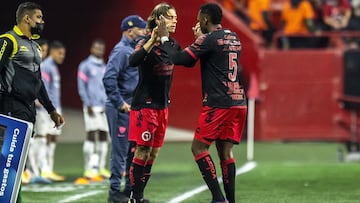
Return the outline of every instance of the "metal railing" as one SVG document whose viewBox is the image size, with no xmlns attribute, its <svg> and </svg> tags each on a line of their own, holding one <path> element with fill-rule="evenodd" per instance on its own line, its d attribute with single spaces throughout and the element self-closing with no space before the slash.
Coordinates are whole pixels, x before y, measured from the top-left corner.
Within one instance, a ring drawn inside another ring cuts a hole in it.
<svg viewBox="0 0 360 203">
<path fill-rule="evenodd" d="M 281 31 L 277 31 L 274 35 L 272 39 L 272 48 L 274 49 L 278 49 L 278 43 L 280 38 L 285 37 L 303 37 L 314 38 L 327 37 L 331 39 L 341 40 L 342 38 L 346 37 L 351 38 L 355 38 L 359 37 L 360 39 L 360 31 L 347 31 L 343 30 L 345 31 L 320 31 L 312 33 L 306 34 L 286 34 Z"/>
</svg>

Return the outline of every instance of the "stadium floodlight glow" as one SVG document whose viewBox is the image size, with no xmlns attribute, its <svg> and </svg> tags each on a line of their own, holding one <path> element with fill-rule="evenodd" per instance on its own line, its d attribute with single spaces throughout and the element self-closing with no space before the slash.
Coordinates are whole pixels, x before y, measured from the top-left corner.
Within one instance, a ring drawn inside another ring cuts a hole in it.
<svg viewBox="0 0 360 203">
<path fill-rule="evenodd" d="M 32 123 L 0 114 L 0 180 L 0 203 L 16 203 L 18 194 L 21 181 L 21 176 L 24 169 L 26 159 L 28 151 L 30 138 L 32 133 L 33 125 Z"/>
</svg>

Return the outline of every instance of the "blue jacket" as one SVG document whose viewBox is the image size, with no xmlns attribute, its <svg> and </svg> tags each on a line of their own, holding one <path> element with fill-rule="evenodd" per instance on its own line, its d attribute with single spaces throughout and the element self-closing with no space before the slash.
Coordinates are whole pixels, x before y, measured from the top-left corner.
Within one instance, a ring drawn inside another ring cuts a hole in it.
<svg viewBox="0 0 360 203">
<path fill-rule="evenodd" d="M 131 41 L 124 35 L 121 40 L 115 46 L 111 52 L 109 58 L 103 80 L 104 85 L 107 96 L 107 100 L 106 105 L 112 105 L 119 110 L 125 102 L 131 104 L 133 96 L 134 91 L 137 85 L 139 77 L 137 67 L 133 67 L 129 66 L 128 60 L 130 55 L 134 52 L 135 41 Z"/>
<path fill-rule="evenodd" d="M 81 62 L 78 68 L 77 79 L 78 89 L 79 95 L 81 99 L 84 106 L 100 106 L 105 107 L 106 96 L 104 86 L 102 80 L 106 67 L 106 65 L 103 60 L 99 59 L 92 55 Z"/>
</svg>

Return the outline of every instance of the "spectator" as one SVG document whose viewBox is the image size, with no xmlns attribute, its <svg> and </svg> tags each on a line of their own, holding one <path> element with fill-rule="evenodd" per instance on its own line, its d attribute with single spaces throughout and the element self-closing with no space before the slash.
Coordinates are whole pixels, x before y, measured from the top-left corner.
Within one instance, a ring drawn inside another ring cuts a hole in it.
<svg viewBox="0 0 360 203">
<path fill-rule="evenodd" d="M 353 10 L 352 15 L 349 21 L 349 23 L 346 29 L 352 31 L 360 31 L 360 0 L 352 0 L 352 2 L 351 2 Z M 357 49 L 360 44 L 360 39 L 359 37 L 355 37 L 349 40 Z"/>
<path fill-rule="evenodd" d="M 314 22 L 315 30 L 326 30 L 327 28 L 327 26 L 324 21 L 323 14 L 324 1 L 322 0 L 311 0 L 309 1 L 312 6 L 314 13 Z"/>
<path fill-rule="evenodd" d="M 323 18 L 323 11 L 324 1 L 322 0 L 311 0 L 309 1 L 312 6 L 314 13 L 314 27 L 315 33 L 319 33 L 319 34 L 323 31 L 327 31 L 329 30 L 329 26 L 326 25 Z M 323 36 L 319 37 L 314 37 L 314 47 L 323 48 L 328 47 L 329 45 L 329 37 L 327 36 Z"/>
<path fill-rule="evenodd" d="M 351 4 L 352 4 L 353 11 L 347 27 L 348 30 L 356 31 L 360 31 L 360 0 L 352 0 Z"/>
<path fill-rule="evenodd" d="M 348 0 L 326 0 L 326 1 L 323 8 L 323 16 L 325 24 L 330 27 L 330 30 L 340 30 L 345 29 L 348 25 L 351 15 L 351 6 Z"/>
<path fill-rule="evenodd" d="M 284 49 L 293 48 L 307 48 L 312 46 L 311 40 L 307 36 L 303 36 L 310 34 L 314 29 L 314 21 L 313 23 L 314 13 L 310 3 L 305 0 L 292 0 L 285 2 L 284 7 L 281 14 L 281 18 L 283 22 L 284 26 L 283 32 L 285 36 L 282 40 L 282 46 Z"/>
<path fill-rule="evenodd" d="M 221 2 L 224 8 L 228 10 L 233 12 L 234 13 L 247 24 L 249 24 L 250 19 L 249 18 L 247 10 L 247 6 L 248 0 L 222 0 L 219 2 Z"/>
<path fill-rule="evenodd" d="M 248 9 L 250 20 L 250 28 L 255 32 L 259 33 L 264 38 L 267 45 L 271 43 L 274 31 L 273 27 L 270 21 L 269 15 L 270 7 L 270 0 L 250 0 L 248 4 Z"/>
</svg>

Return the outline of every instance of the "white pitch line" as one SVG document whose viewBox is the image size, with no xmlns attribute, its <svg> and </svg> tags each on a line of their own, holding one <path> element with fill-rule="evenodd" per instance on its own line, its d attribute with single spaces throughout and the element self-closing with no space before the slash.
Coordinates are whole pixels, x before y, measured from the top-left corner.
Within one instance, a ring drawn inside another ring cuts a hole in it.
<svg viewBox="0 0 360 203">
<path fill-rule="evenodd" d="M 179 203 L 191 197 L 208 189 L 207 185 L 203 185 L 201 186 L 196 188 L 191 190 L 191 191 L 186 192 L 181 195 L 174 198 L 168 201 L 167 203 Z M 256 167 L 256 162 L 250 161 L 252 162 L 247 162 L 246 164 L 236 170 L 236 176 L 243 174 L 250 171 Z M 219 183 L 222 183 L 222 179 L 220 176 L 218 179 Z"/>
<path fill-rule="evenodd" d="M 104 191 L 100 191 L 99 190 L 95 191 L 92 191 L 76 195 L 71 196 L 58 202 L 59 203 L 64 203 L 73 202 L 80 199 L 87 197 L 96 195 L 103 192 Z"/>
</svg>

